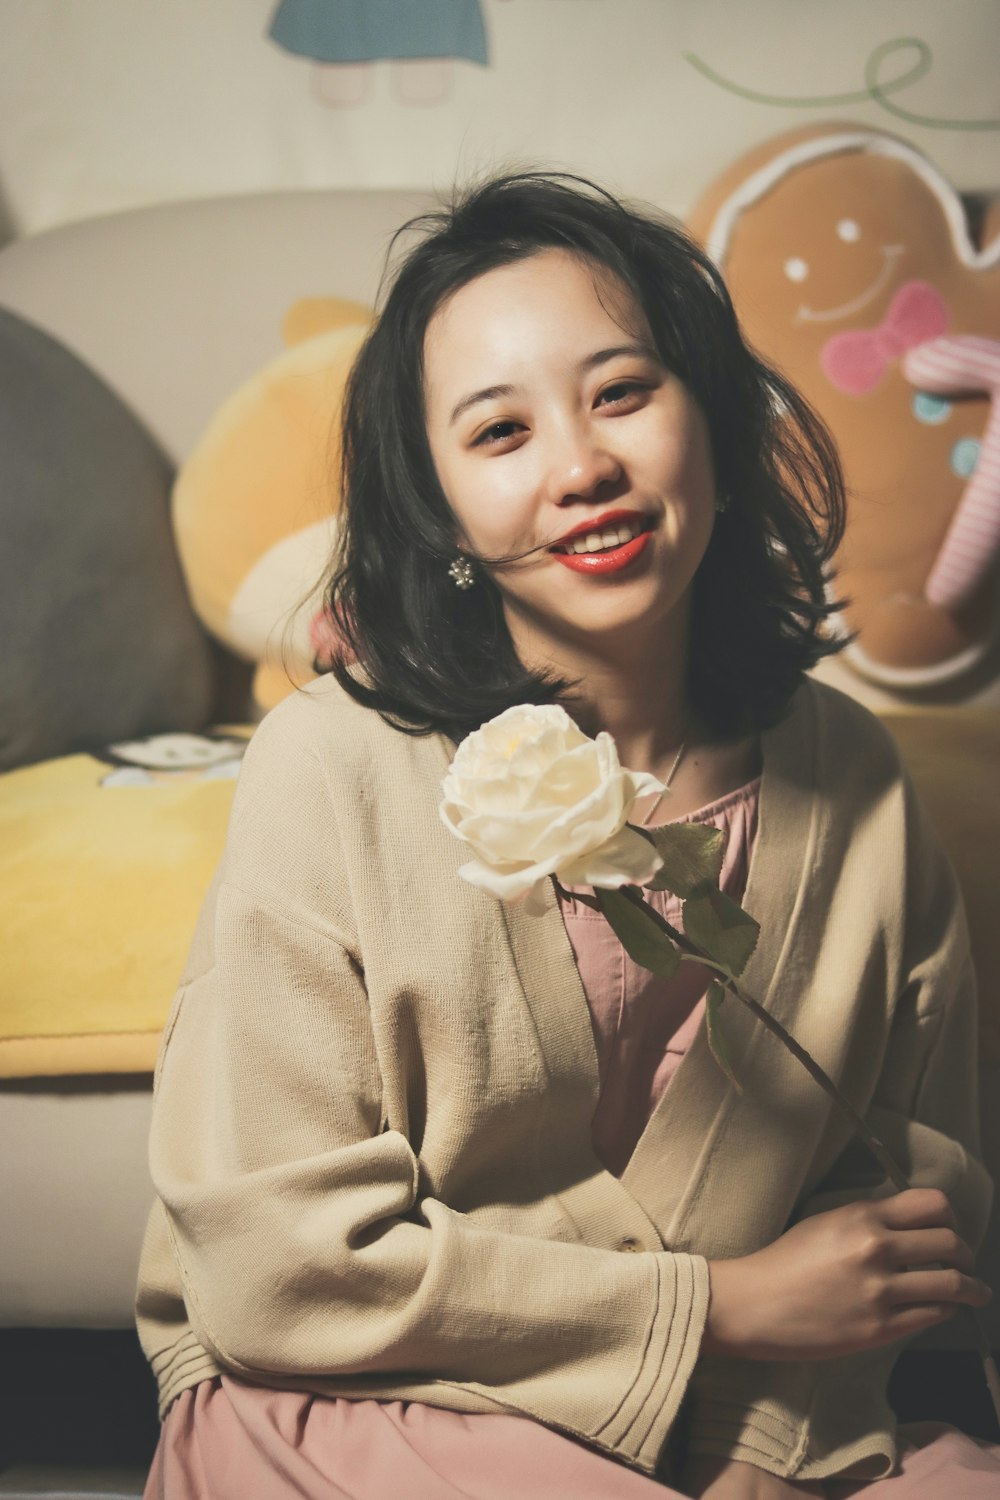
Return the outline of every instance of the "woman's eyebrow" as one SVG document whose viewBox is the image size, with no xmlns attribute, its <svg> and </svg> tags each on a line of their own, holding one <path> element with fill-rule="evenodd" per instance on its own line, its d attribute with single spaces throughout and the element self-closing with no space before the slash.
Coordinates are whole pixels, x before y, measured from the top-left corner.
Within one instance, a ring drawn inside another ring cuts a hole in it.
<svg viewBox="0 0 1000 1500">
<path fill-rule="evenodd" d="M 516 393 L 517 388 L 511 385 L 495 385 L 472 393 L 462 398 L 455 406 L 449 419 L 449 425 L 453 425 L 456 420 L 468 409 L 479 402 L 509 397 Z"/>
<path fill-rule="evenodd" d="M 617 357 L 624 356 L 635 356 L 650 360 L 659 365 L 661 361 L 659 356 L 652 346 L 638 342 L 609 347 L 598 351 L 586 357 L 581 363 L 580 368 L 586 370 L 592 369 Z"/>
</svg>

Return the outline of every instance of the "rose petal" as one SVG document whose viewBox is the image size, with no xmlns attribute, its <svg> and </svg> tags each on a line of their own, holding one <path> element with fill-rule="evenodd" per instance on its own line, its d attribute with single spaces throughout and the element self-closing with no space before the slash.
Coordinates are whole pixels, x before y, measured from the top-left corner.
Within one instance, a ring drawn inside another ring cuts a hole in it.
<svg viewBox="0 0 1000 1500">
<path fill-rule="evenodd" d="M 589 846 L 595 847 L 613 835 L 625 823 L 625 789 L 621 781 L 621 772 L 617 772 L 613 778 L 599 785 L 586 797 L 577 803 L 558 808 L 551 824 L 551 836 L 560 842 L 561 847 L 578 852 Z"/>
<path fill-rule="evenodd" d="M 527 893 L 524 899 L 524 909 L 527 914 L 534 916 L 543 916 L 548 909 L 547 890 L 547 880 L 540 880 L 533 885 Z"/>
<path fill-rule="evenodd" d="M 631 821 L 636 804 L 648 798 L 656 798 L 646 816 L 650 815 L 653 809 L 664 796 L 669 796 L 669 788 L 650 774 L 624 771 L 627 785 L 625 797 L 626 807 L 626 821 Z"/>
<path fill-rule="evenodd" d="M 470 861 L 459 868 L 458 875 L 469 883 L 507 901 L 519 901 L 534 887 L 553 873 L 553 869 L 543 869 L 533 865 L 517 872 L 503 873 L 494 867 L 485 865 L 479 861 Z"/>
<path fill-rule="evenodd" d="M 553 819 L 551 809 L 540 809 L 536 812 L 501 816 L 489 814 L 464 818 L 461 823 L 461 836 L 476 852 L 479 857 L 489 862 L 496 861 L 517 862 L 526 866 L 551 857 L 557 857 L 560 851 L 566 848 L 566 839 L 556 843 L 552 837 Z"/>
<path fill-rule="evenodd" d="M 566 865 L 560 863 L 556 872 L 562 883 L 572 885 L 586 885 L 614 889 L 626 884 L 643 885 L 662 867 L 662 860 L 652 843 L 627 825 L 611 840 Z"/>
</svg>

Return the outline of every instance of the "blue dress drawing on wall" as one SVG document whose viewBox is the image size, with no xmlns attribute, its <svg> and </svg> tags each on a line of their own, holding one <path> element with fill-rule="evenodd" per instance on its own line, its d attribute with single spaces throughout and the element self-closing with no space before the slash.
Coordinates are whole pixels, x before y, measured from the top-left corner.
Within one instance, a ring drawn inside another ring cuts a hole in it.
<svg viewBox="0 0 1000 1500">
<path fill-rule="evenodd" d="M 359 63 L 390 60 L 462 58 L 485 66 L 488 62 L 485 28 L 479 0 L 280 0 L 269 27 L 270 38 L 290 52 L 327 64 Z"/>
</svg>

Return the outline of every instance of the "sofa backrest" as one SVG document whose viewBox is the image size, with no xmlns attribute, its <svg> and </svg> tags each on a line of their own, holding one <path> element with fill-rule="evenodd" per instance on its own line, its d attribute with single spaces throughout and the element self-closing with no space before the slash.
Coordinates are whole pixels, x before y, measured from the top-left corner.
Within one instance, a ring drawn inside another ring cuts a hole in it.
<svg viewBox="0 0 1000 1500">
<path fill-rule="evenodd" d="M 282 348 L 281 322 L 291 303 L 304 296 L 334 296 L 372 303 L 391 233 L 405 220 L 429 206 L 431 198 L 398 191 L 323 190 L 260 194 L 164 204 L 71 224 L 14 242 L 0 250 L 0 304 L 39 325 L 79 355 L 125 400 L 176 465 L 184 460 L 220 403 Z"/>
</svg>

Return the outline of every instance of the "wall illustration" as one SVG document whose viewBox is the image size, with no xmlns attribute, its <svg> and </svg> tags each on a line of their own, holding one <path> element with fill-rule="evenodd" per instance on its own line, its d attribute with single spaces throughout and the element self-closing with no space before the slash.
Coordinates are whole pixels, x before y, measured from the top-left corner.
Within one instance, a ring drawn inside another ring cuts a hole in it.
<svg viewBox="0 0 1000 1500">
<path fill-rule="evenodd" d="M 689 219 L 725 274 L 750 341 L 784 370 L 823 416 L 840 446 L 848 484 L 848 527 L 838 558 L 838 594 L 848 600 L 840 625 L 857 636 L 845 656 L 862 676 L 893 692 L 960 693 L 995 656 L 1000 590 L 1000 212 L 987 211 L 978 245 L 971 235 L 962 201 L 928 159 L 908 143 L 880 132 L 835 123 L 794 132 L 757 147 L 721 176 Z"/>
<path fill-rule="evenodd" d="M 779 95 L 753 89 L 724 76 L 709 65 L 706 60 L 693 53 L 685 53 L 686 61 L 713 84 L 742 99 L 759 104 L 794 110 L 819 108 L 825 110 L 848 108 L 872 102 L 902 121 L 932 129 L 965 131 L 1000 130 L 1000 117 L 984 118 L 941 117 L 917 111 L 900 104 L 895 96 L 909 89 L 931 71 L 934 60 L 932 48 L 923 40 L 915 37 L 900 37 L 883 42 L 872 50 L 864 64 L 864 88 L 832 94 Z M 891 60 L 903 65 L 903 70 L 887 77 L 882 67 Z M 910 61 L 906 62 L 900 53 L 909 54 Z"/>
<path fill-rule="evenodd" d="M 409 104 L 440 104 L 450 95 L 452 59 L 463 59 L 485 67 L 489 63 L 485 26 L 479 0 L 423 0 L 419 5 L 407 0 L 281 0 L 270 23 L 269 36 L 289 53 L 313 60 L 312 87 L 316 100 L 332 108 L 364 104 L 371 93 L 373 63 L 389 60 L 393 93 L 399 102 Z"/>
<path fill-rule="evenodd" d="M 4 87 L 0 92 L 0 235 L 13 237 L 154 202 L 300 188 L 435 190 L 503 163 L 549 164 L 575 171 L 682 216 L 728 161 L 774 132 L 837 116 L 909 134 L 962 192 L 990 190 L 998 183 L 1000 6 L 995 0 L 962 0 L 961 8 L 926 0 L 900 0 L 760 0 L 741 6 L 730 0 L 213 0 L 175 0 L 169 5 L 124 5 L 121 0 L 34 0 L 28 5 L 9 2 L 3 16 Z"/>
</svg>

